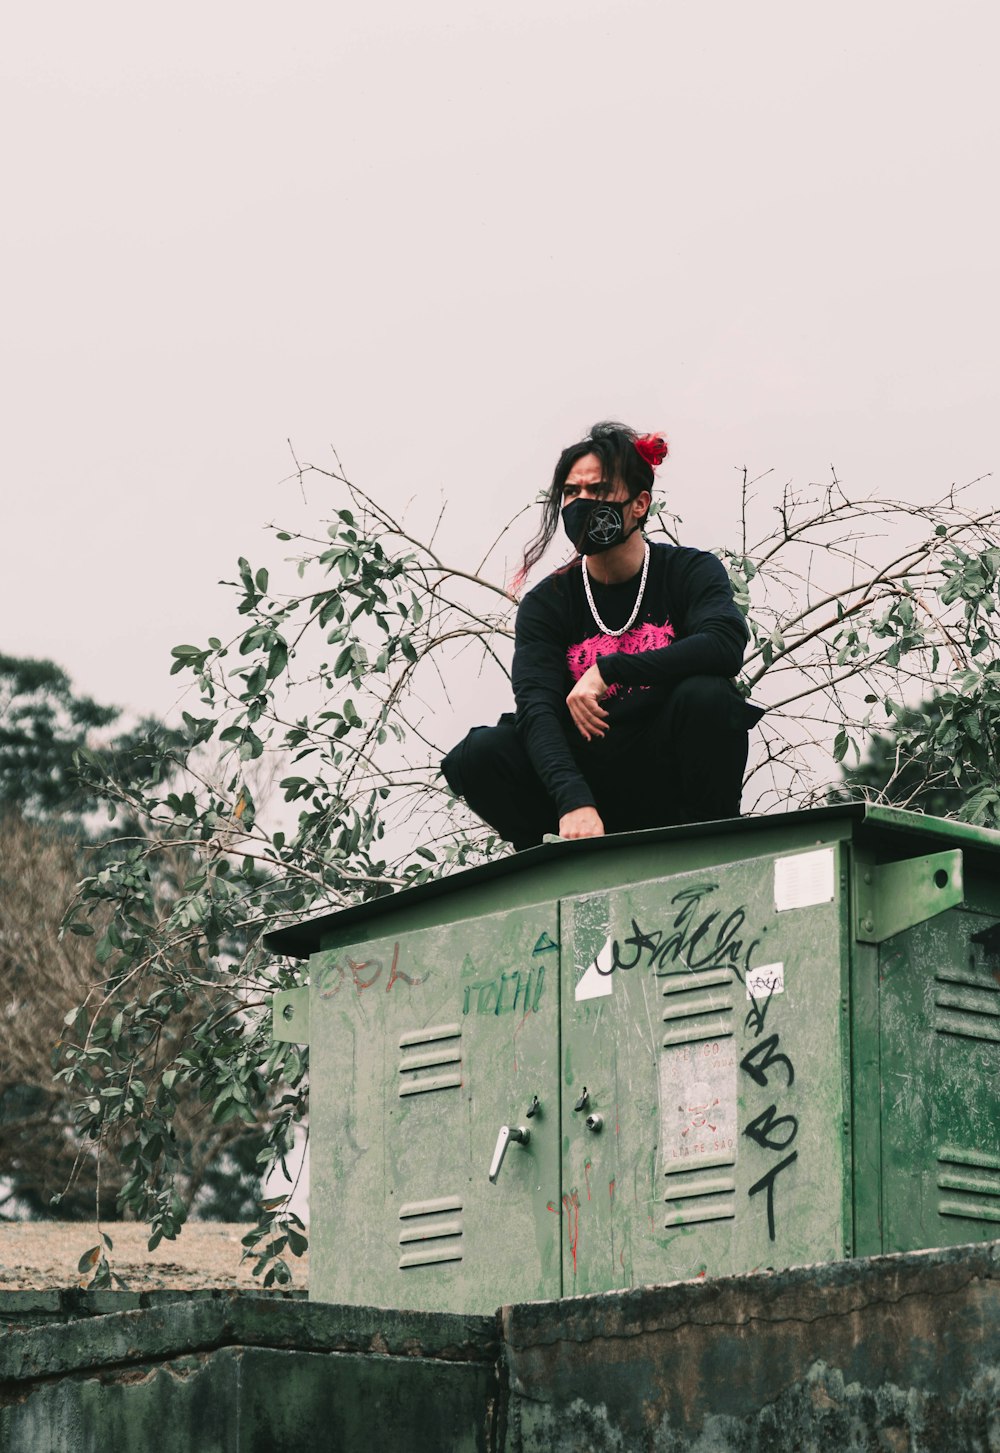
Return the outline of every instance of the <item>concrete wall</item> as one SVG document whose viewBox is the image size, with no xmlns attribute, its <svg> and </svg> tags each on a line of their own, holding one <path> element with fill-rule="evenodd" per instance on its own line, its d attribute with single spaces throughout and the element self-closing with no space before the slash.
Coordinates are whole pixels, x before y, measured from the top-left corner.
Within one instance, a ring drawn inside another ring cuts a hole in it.
<svg viewBox="0 0 1000 1453">
<path fill-rule="evenodd" d="M 884 1453 L 996 1453 L 1000 1448 L 1000 1242 L 970 1247 L 901 1255 L 578 1299 L 505 1308 L 502 1313 L 504 1348 L 510 1383 L 510 1420 L 504 1453 L 606 1453 L 641 1450 L 645 1453 L 819 1453 L 869 1449 Z"/>
<path fill-rule="evenodd" d="M 191 1453 L 259 1453 L 334 1450 L 338 1453 L 467 1453 L 833 1453 L 997 1453 L 1000 1448 L 1000 1242 L 503 1308 L 495 1319 L 321 1305 L 241 1294 L 195 1297 L 12 1330 L 0 1342 L 0 1448 L 5 1453 Z M 0 1296 L 0 1322 L 12 1311 Z"/>
<path fill-rule="evenodd" d="M 495 1320 L 280 1302 L 237 1293 L 226 1299 L 205 1298 L 10 1332 L 0 1342 L 0 1449 L 7 1453 L 295 1453 L 299 1450 L 440 1450 L 444 1453 L 485 1453 L 494 1446 L 498 1351 Z"/>
<path fill-rule="evenodd" d="M 96 1291 L 75 1287 L 43 1290 L 0 1291 L 0 1333 L 28 1327 L 67 1322 L 125 1311 L 156 1308 L 196 1300 L 214 1300 L 230 1302 L 233 1291 L 214 1289 L 190 1290 L 164 1289 L 130 1292 L 114 1290 Z M 255 1297 L 277 1301 L 306 1301 L 306 1291 L 271 1291 L 254 1293 Z"/>
</svg>

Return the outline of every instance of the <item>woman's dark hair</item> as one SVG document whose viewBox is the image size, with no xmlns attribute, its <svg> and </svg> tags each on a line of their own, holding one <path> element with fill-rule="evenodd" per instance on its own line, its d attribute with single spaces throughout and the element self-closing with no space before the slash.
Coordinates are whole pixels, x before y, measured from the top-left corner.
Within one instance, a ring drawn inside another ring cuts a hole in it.
<svg viewBox="0 0 1000 1453">
<path fill-rule="evenodd" d="M 528 573 L 542 556 L 556 532 L 560 521 L 563 487 L 574 464 L 590 453 L 596 455 L 601 462 L 604 485 L 610 492 L 619 481 L 625 486 L 628 499 L 633 499 L 643 490 L 653 491 L 654 470 L 636 449 L 637 432 L 624 424 L 612 421 L 603 421 L 594 425 L 584 438 L 564 449 L 558 458 L 550 488 L 544 503 L 542 522 L 538 532 L 526 547 L 521 567 L 515 578 L 515 588 L 524 581 Z"/>
</svg>

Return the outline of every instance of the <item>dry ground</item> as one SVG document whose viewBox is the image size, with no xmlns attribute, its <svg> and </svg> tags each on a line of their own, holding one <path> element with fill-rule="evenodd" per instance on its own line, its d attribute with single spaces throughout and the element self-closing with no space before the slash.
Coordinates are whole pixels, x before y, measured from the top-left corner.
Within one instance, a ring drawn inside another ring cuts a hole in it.
<svg viewBox="0 0 1000 1453">
<path fill-rule="evenodd" d="M 108 1256 L 113 1269 L 127 1284 L 130 1290 L 254 1287 L 262 1284 L 252 1276 L 252 1262 L 241 1262 L 241 1238 L 252 1228 L 248 1225 L 213 1222 L 188 1222 L 174 1242 L 162 1241 L 152 1254 L 147 1249 L 148 1229 L 137 1222 L 105 1223 L 102 1229 L 112 1238 L 113 1250 Z M 0 1222 L 0 1290 L 54 1289 L 83 1285 L 88 1279 L 76 1270 L 81 1256 L 97 1243 L 99 1237 L 92 1222 Z M 300 1259 L 289 1257 L 294 1289 L 305 1289 L 308 1284 L 308 1253 Z"/>
</svg>

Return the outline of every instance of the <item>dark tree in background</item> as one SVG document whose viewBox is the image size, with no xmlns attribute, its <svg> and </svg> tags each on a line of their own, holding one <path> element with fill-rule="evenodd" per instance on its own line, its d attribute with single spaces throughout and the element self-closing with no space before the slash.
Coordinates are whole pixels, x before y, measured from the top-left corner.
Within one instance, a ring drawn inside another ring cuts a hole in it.
<svg viewBox="0 0 1000 1453">
<path fill-rule="evenodd" d="M 110 730 L 120 721 L 122 710 L 74 693 L 69 675 L 51 661 L 0 655 L 0 819 L 12 813 L 65 832 L 82 843 L 95 844 L 108 834 L 89 819 L 105 804 L 79 773 L 79 753 L 89 757 L 91 766 L 131 782 L 147 782 L 156 763 L 159 781 L 169 772 L 169 752 L 183 745 L 185 736 L 153 718 L 144 718 L 127 729 Z M 123 822 L 118 822 L 115 835 L 122 836 Z"/>
<path fill-rule="evenodd" d="M 93 1076 L 70 1087 L 56 1072 L 67 1019 L 97 986 L 108 984 L 107 955 L 99 953 L 94 932 L 60 934 L 61 921 L 82 875 L 99 867 L 105 853 L 115 859 L 131 837 L 141 842 L 138 826 L 124 818 L 111 827 L 77 772 L 78 753 L 85 753 L 90 764 L 131 782 L 169 775 L 171 750 L 181 737 L 153 719 L 116 732 L 121 712 L 74 693 L 67 674 L 52 662 L 0 655 L 0 1156 L 0 1216 L 89 1218 L 99 1201 L 101 1215 L 116 1218 L 118 1198 L 132 1171 L 120 1159 L 120 1139 L 109 1139 L 98 1166 L 94 1139 L 78 1127 L 82 1116 L 93 1113 Z M 263 1135 L 240 1123 L 214 1127 L 196 1094 L 178 1096 L 175 1130 L 181 1172 L 176 1185 L 186 1208 L 216 1219 L 243 1220 L 254 1216 L 260 1191 L 257 1157 Z M 156 863 L 160 894 L 168 898 L 182 891 L 191 861 L 179 850 Z M 195 1004 L 166 1028 L 163 1046 L 194 1031 L 198 1009 Z M 127 1006 L 128 988 L 121 986 L 120 1010 Z"/>
<path fill-rule="evenodd" d="M 52 662 L 0 655 L 0 816 L 15 812 L 29 818 L 62 822 L 75 833 L 82 830 L 80 816 L 97 805 L 81 784 L 74 765 L 74 752 L 89 745 L 94 733 L 109 727 L 120 717 L 119 708 L 100 705 L 89 698 L 75 695 L 65 672 Z"/>
<path fill-rule="evenodd" d="M 916 707 L 901 709 L 891 729 L 870 735 L 862 761 L 843 770 L 843 784 L 831 790 L 830 802 L 865 801 L 884 803 L 941 817 L 962 817 L 965 804 L 985 789 L 995 791 L 1000 777 L 993 756 L 993 728 L 987 721 L 975 726 L 989 760 L 973 764 L 958 748 L 958 738 L 950 739 L 949 718 L 955 703 L 935 698 Z"/>
</svg>

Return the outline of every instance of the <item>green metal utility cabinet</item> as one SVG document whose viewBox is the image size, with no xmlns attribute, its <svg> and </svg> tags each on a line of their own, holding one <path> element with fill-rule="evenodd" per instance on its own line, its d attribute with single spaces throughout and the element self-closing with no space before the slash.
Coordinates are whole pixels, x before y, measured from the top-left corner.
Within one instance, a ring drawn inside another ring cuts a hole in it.
<svg viewBox="0 0 1000 1453">
<path fill-rule="evenodd" d="M 276 996 L 275 1034 L 311 1046 L 311 1298 L 472 1313 L 519 1301 L 987 1239 L 1000 1235 L 1000 834 L 928 817 L 858 805 L 554 844 L 271 934 L 273 950 L 309 959 L 309 987 Z"/>
</svg>

